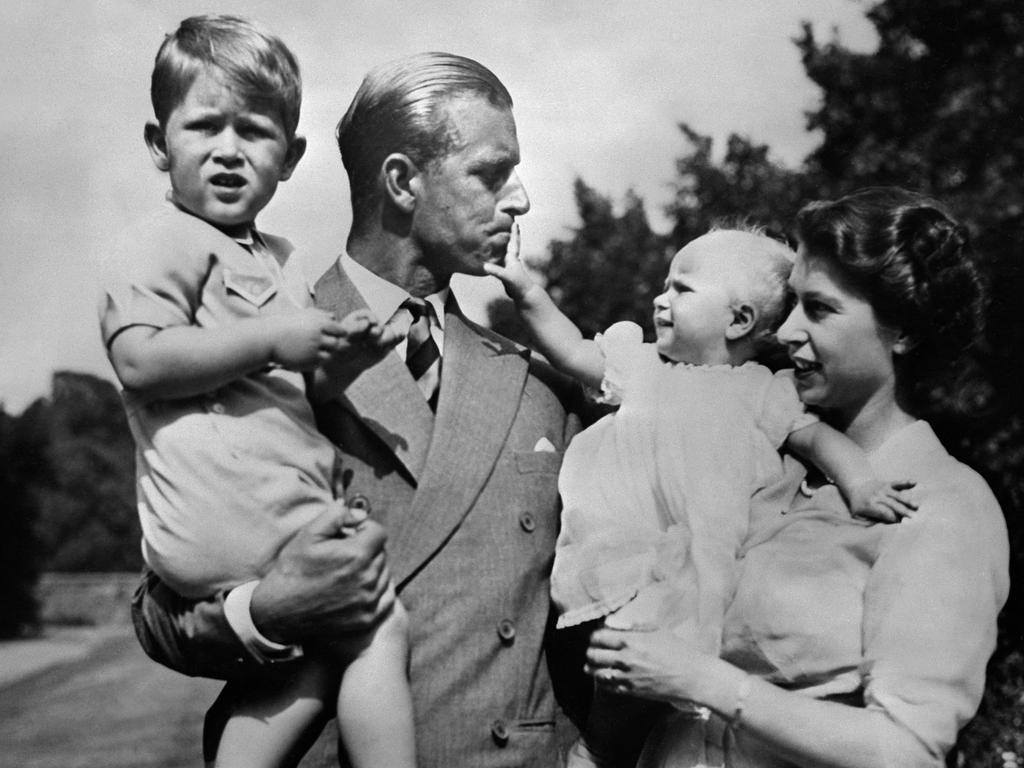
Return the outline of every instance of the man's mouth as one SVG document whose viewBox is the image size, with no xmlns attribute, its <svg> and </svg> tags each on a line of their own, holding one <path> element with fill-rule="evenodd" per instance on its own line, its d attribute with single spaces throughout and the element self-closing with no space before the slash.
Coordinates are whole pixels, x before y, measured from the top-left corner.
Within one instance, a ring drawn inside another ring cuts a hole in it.
<svg viewBox="0 0 1024 768">
<path fill-rule="evenodd" d="M 241 175 L 228 173 L 219 173 L 210 177 L 210 183 L 215 186 L 235 189 L 243 186 L 247 183 L 245 178 Z"/>
</svg>

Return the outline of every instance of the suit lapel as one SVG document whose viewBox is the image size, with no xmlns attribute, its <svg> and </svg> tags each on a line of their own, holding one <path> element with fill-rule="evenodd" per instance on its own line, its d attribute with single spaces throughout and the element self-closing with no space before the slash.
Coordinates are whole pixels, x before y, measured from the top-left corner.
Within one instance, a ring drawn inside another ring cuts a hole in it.
<svg viewBox="0 0 1024 768">
<path fill-rule="evenodd" d="M 396 583 L 400 586 L 449 538 L 473 505 L 491 474 L 501 452 L 518 409 L 528 370 L 529 351 L 497 335 L 483 335 L 466 320 L 451 298 L 445 321 L 445 337 L 438 412 L 428 456 L 412 506 L 408 513 L 389 521 L 390 564 Z"/>
<path fill-rule="evenodd" d="M 334 399 L 353 413 L 388 446 L 418 483 L 426 462 L 435 419 L 420 390 L 399 357 L 393 353 L 385 356 L 379 363 L 364 371 L 342 392 L 322 392 L 326 400 Z M 317 283 L 315 291 L 316 305 L 341 317 L 356 309 L 366 307 L 366 302 L 336 263 Z"/>
</svg>

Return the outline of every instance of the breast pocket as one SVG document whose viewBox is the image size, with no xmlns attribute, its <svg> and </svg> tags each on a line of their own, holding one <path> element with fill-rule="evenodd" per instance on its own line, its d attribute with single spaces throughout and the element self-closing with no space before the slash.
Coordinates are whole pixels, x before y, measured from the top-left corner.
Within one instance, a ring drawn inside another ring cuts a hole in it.
<svg viewBox="0 0 1024 768">
<path fill-rule="evenodd" d="M 239 298 L 254 308 L 258 309 L 267 303 L 277 292 L 277 288 L 270 276 L 263 274 L 243 272 L 225 267 L 223 271 L 224 286 L 228 294 Z"/>
</svg>

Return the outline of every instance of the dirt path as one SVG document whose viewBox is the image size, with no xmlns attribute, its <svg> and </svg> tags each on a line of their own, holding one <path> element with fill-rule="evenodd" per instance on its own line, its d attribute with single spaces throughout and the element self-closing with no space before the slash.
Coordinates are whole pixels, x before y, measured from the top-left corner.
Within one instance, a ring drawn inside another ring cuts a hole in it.
<svg viewBox="0 0 1024 768">
<path fill-rule="evenodd" d="M 0 687 L 0 768 L 194 768 L 201 765 L 200 735 L 203 712 L 219 690 L 218 682 L 186 678 L 163 668 L 147 659 L 128 630 L 105 638 L 82 657 Z"/>
</svg>

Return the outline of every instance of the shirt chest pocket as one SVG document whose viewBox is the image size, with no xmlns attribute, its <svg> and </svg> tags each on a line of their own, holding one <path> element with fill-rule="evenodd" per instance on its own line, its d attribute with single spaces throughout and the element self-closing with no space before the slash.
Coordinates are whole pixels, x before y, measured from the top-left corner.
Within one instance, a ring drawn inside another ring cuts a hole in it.
<svg viewBox="0 0 1024 768">
<path fill-rule="evenodd" d="M 226 293 L 235 301 L 240 301 L 244 304 L 256 309 L 263 307 L 278 292 L 274 281 L 270 276 L 263 273 L 251 273 L 225 267 L 223 271 L 223 280 Z"/>
</svg>

